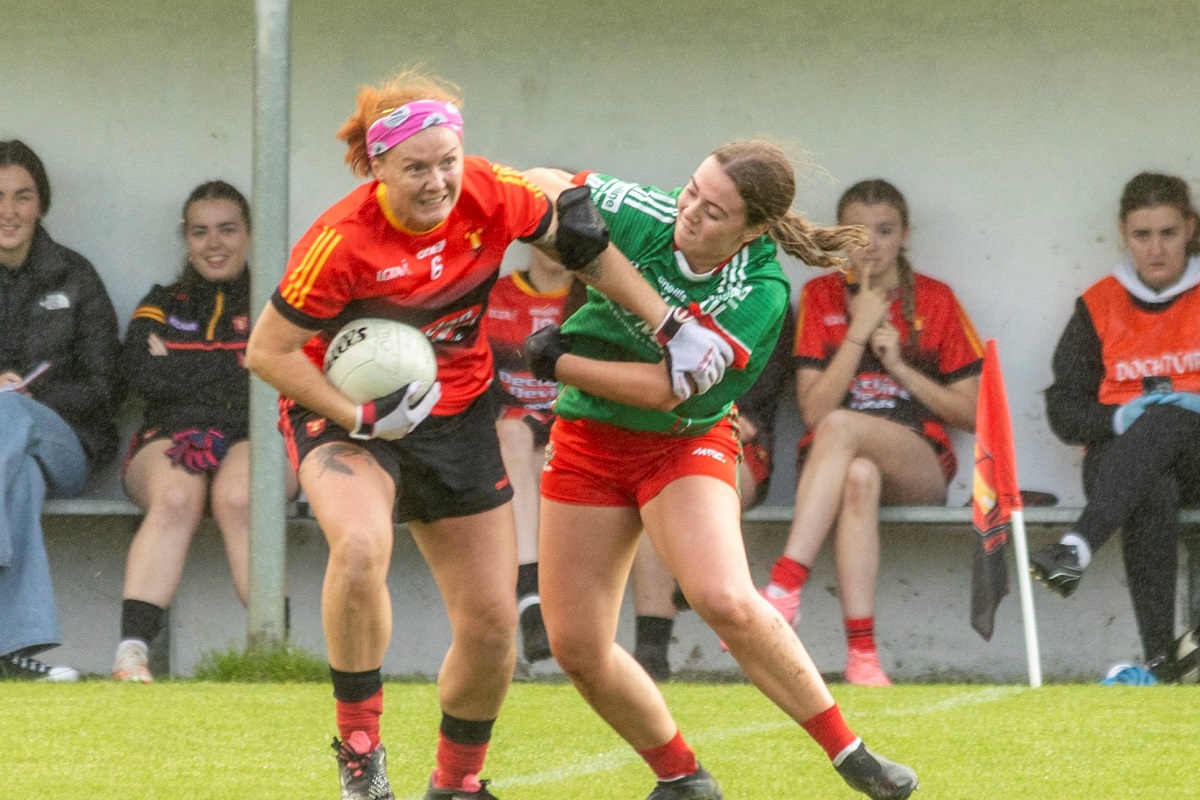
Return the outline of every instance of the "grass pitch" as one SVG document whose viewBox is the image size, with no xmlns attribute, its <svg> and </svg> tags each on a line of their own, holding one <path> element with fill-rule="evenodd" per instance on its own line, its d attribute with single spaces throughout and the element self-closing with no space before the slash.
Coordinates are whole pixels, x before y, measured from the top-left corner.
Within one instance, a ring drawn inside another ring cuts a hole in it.
<svg viewBox="0 0 1200 800">
<path fill-rule="evenodd" d="M 320 684 L 225 684 L 179 681 L 140 686 L 91 681 L 73 685 L 0 684 L 0 796 L 65 800 L 335 799 L 339 793 L 329 741 L 334 729 L 330 687 Z M 1112 798 L 1158 800 L 1196 797 L 1196 764 L 1200 749 L 1200 687 L 1050 687 L 922 685 L 875 689 L 832 687 L 849 723 L 876 751 L 914 766 L 922 780 L 917 800 Z M 515 684 L 499 722 L 484 775 L 502 800 L 642 800 L 652 788 L 652 776 L 640 759 L 587 708 L 568 684 Z M 663 687 L 683 731 L 706 767 L 718 777 L 729 800 L 771 798 L 854 799 L 813 742 L 750 686 L 671 683 Z M 383 737 L 388 749 L 391 779 L 399 800 L 419 800 L 431 771 L 438 716 L 433 685 L 389 682 L 386 689 Z"/>
</svg>

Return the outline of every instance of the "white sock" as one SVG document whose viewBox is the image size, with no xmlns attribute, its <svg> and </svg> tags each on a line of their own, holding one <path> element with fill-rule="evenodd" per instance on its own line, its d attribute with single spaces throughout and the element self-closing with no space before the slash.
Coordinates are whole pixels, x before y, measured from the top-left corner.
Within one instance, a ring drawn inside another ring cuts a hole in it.
<svg viewBox="0 0 1200 800">
<path fill-rule="evenodd" d="M 845 748 L 834 758 L 832 762 L 835 767 L 840 766 L 846 758 L 858 748 L 862 743 L 861 738 L 856 737 L 852 743 Z"/>
<path fill-rule="evenodd" d="M 117 651 L 119 652 L 127 646 L 135 646 L 140 649 L 143 653 L 148 655 L 148 647 L 147 643 L 140 639 L 132 638 L 121 640 L 118 646 Z"/>
<path fill-rule="evenodd" d="M 1060 540 L 1060 544 L 1067 545 L 1075 547 L 1080 566 L 1082 568 L 1086 568 L 1089 564 L 1092 558 L 1092 552 L 1090 546 L 1084 537 L 1073 531 L 1064 535 Z"/>
</svg>

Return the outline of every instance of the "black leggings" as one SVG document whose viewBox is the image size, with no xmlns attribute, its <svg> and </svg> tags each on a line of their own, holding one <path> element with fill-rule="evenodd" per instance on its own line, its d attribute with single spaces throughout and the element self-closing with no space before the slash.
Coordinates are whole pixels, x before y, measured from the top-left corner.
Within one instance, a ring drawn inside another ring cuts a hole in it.
<svg viewBox="0 0 1200 800">
<path fill-rule="evenodd" d="M 1102 546 L 1118 528 L 1122 528 L 1125 566 L 1133 607 L 1147 660 L 1169 652 L 1174 640 L 1176 578 L 1178 566 L 1179 507 L 1200 503 L 1200 414 L 1172 406 L 1151 406 L 1123 435 L 1089 448 L 1083 461 L 1083 481 L 1088 503 L 1074 529 L 1087 540 L 1093 551 Z"/>
</svg>

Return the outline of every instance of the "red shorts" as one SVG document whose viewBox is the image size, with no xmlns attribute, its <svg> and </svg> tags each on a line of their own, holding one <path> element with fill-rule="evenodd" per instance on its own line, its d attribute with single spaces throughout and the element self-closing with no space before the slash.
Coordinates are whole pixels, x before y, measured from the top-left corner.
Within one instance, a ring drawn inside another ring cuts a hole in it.
<svg viewBox="0 0 1200 800">
<path fill-rule="evenodd" d="M 684 437 L 632 430 L 587 420 L 568 421 L 558 418 L 553 425 L 541 485 L 541 494 L 551 500 L 578 505 L 641 507 L 676 479 L 696 475 L 713 476 L 736 489 L 740 449 L 731 420 L 727 417 L 704 434 Z"/>
</svg>

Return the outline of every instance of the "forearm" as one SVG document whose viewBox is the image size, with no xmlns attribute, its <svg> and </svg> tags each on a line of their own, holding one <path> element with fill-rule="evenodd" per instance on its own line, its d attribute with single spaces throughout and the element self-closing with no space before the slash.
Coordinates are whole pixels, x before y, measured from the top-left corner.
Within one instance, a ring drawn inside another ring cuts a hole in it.
<svg viewBox="0 0 1200 800">
<path fill-rule="evenodd" d="M 803 380 L 797 393 L 800 412 L 806 427 L 811 430 L 826 416 L 833 411 L 840 408 L 863 357 L 864 347 L 848 339 L 843 339 L 835 355 L 811 382 L 805 385 Z"/>
<path fill-rule="evenodd" d="M 664 363 L 619 362 L 601 361 L 567 353 L 560 357 L 555 366 L 555 375 L 560 382 L 574 386 L 587 393 L 610 400 L 637 407 L 661 410 L 672 410 L 681 401 L 673 393 L 670 380 Z"/>
<path fill-rule="evenodd" d="M 645 322 L 651 330 L 657 329 L 671 308 L 668 304 L 614 245 L 610 244 L 596 261 L 575 273 L 576 279 L 595 288 L 616 303 Z"/>
<path fill-rule="evenodd" d="M 321 370 L 317 368 L 302 350 L 266 352 L 252 346 L 247 351 L 247 365 L 251 372 L 273 387 L 283 396 L 349 430 L 353 430 L 356 425 L 356 405 L 332 385 Z"/>
</svg>

